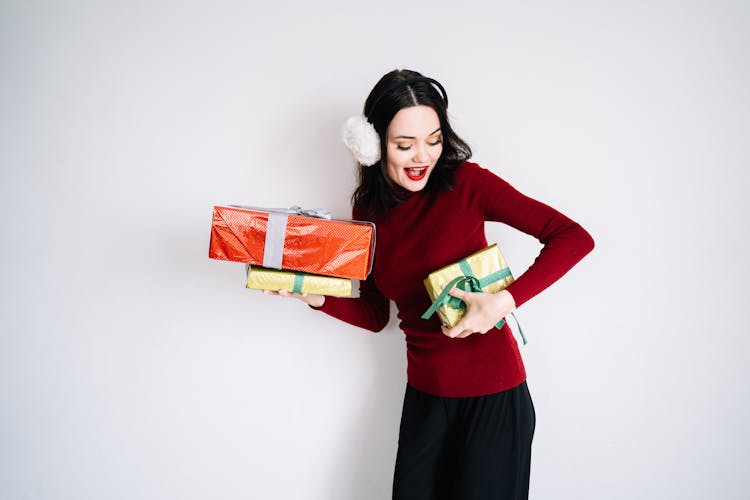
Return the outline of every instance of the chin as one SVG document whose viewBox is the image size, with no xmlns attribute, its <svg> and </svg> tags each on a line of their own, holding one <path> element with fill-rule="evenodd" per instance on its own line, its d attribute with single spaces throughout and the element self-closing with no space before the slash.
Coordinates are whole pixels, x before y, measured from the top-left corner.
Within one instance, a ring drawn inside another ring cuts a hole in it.
<svg viewBox="0 0 750 500">
<path fill-rule="evenodd" d="M 419 181 L 414 181 L 406 179 L 399 183 L 402 188 L 408 191 L 413 192 L 418 192 L 422 190 L 426 187 L 429 177 Z"/>
</svg>

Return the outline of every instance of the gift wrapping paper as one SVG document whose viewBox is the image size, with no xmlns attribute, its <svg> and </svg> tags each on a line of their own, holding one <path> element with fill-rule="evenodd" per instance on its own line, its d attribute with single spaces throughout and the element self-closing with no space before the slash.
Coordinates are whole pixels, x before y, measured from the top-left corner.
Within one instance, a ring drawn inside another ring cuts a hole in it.
<svg viewBox="0 0 750 500">
<path fill-rule="evenodd" d="M 270 269 L 257 266 L 246 265 L 247 278 L 246 287 L 251 289 L 270 290 L 274 291 L 285 290 L 290 292 L 315 294 L 345 297 L 352 296 L 352 283 L 351 279 L 331 277 L 291 271 Z"/>
<path fill-rule="evenodd" d="M 371 222 L 320 218 L 278 209 L 267 209 L 231 206 L 214 206 L 209 253 L 209 258 L 234 261 L 271 268 L 289 270 L 321 275 L 362 280 L 371 272 L 375 243 L 375 226 Z"/>
<path fill-rule="evenodd" d="M 506 261 L 496 243 L 457 262 L 444 267 L 433 272 L 424 280 L 424 284 L 431 301 L 435 300 L 442 291 L 453 279 L 464 276 L 474 276 L 481 281 L 487 280 L 490 275 L 496 274 L 498 278 L 481 287 L 482 291 L 489 293 L 496 293 L 504 289 L 514 280 L 510 272 Z M 454 307 L 454 305 L 464 305 L 460 300 L 454 298 L 450 303 L 439 307 L 436 311 L 442 323 L 449 328 L 455 326 L 465 313 L 465 307 Z"/>
</svg>

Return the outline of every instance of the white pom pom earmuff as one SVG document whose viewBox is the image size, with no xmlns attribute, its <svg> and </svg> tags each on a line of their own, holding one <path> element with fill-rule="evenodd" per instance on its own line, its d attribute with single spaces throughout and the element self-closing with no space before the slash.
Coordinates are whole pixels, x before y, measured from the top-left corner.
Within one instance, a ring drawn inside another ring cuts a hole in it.
<svg viewBox="0 0 750 500">
<path fill-rule="evenodd" d="M 380 143 L 380 139 L 374 127 L 363 115 L 351 117 L 347 120 L 342 128 L 342 138 L 344 143 L 354 156 L 359 163 L 365 166 L 369 166 L 378 162 L 381 156 Z"/>
</svg>

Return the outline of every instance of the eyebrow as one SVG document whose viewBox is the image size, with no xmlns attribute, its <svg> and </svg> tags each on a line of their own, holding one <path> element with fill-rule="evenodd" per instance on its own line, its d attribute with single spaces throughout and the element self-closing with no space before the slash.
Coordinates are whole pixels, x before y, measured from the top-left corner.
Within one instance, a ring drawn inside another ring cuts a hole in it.
<svg viewBox="0 0 750 500">
<path fill-rule="evenodd" d="M 417 138 L 413 136 L 409 136 L 401 135 L 399 136 L 393 137 L 393 139 L 415 139 Z M 441 131 L 441 129 L 440 127 L 428 135 L 428 137 L 432 136 Z"/>
</svg>

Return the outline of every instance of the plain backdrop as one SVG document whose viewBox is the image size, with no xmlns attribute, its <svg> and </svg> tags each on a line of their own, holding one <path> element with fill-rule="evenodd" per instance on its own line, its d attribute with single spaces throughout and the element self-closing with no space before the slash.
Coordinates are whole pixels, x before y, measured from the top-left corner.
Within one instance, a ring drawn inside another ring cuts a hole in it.
<svg viewBox="0 0 750 500">
<path fill-rule="evenodd" d="M 444 83 L 455 128 L 475 150 L 474 160 L 579 222 L 593 234 L 598 247 L 578 267 L 516 312 L 530 343 L 522 348 L 538 418 L 533 453 L 531 499 L 746 499 L 750 494 L 750 403 L 747 328 L 750 161 L 750 4 L 741 1 L 397 2 L 303 2 L 33 1 L 4 0 L 0 9 L 0 496 L 9 500 L 389 499 L 405 376 L 405 344 L 395 319 L 379 335 L 356 329 L 294 302 L 244 289 L 242 264 L 207 259 L 212 204 L 327 207 L 347 217 L 355 170 L 338 134 L 346 117 L 359 113 L 366 95 L 382 74 L 397 68 L 415 69 Z M 499 224 L 487 224 L 488 240 L 500 243 L 516 276 L 529 266 L 541 246 L 535 239 Z M 435 229 L 435 247 L 452 236 Z"/>
</svg>

